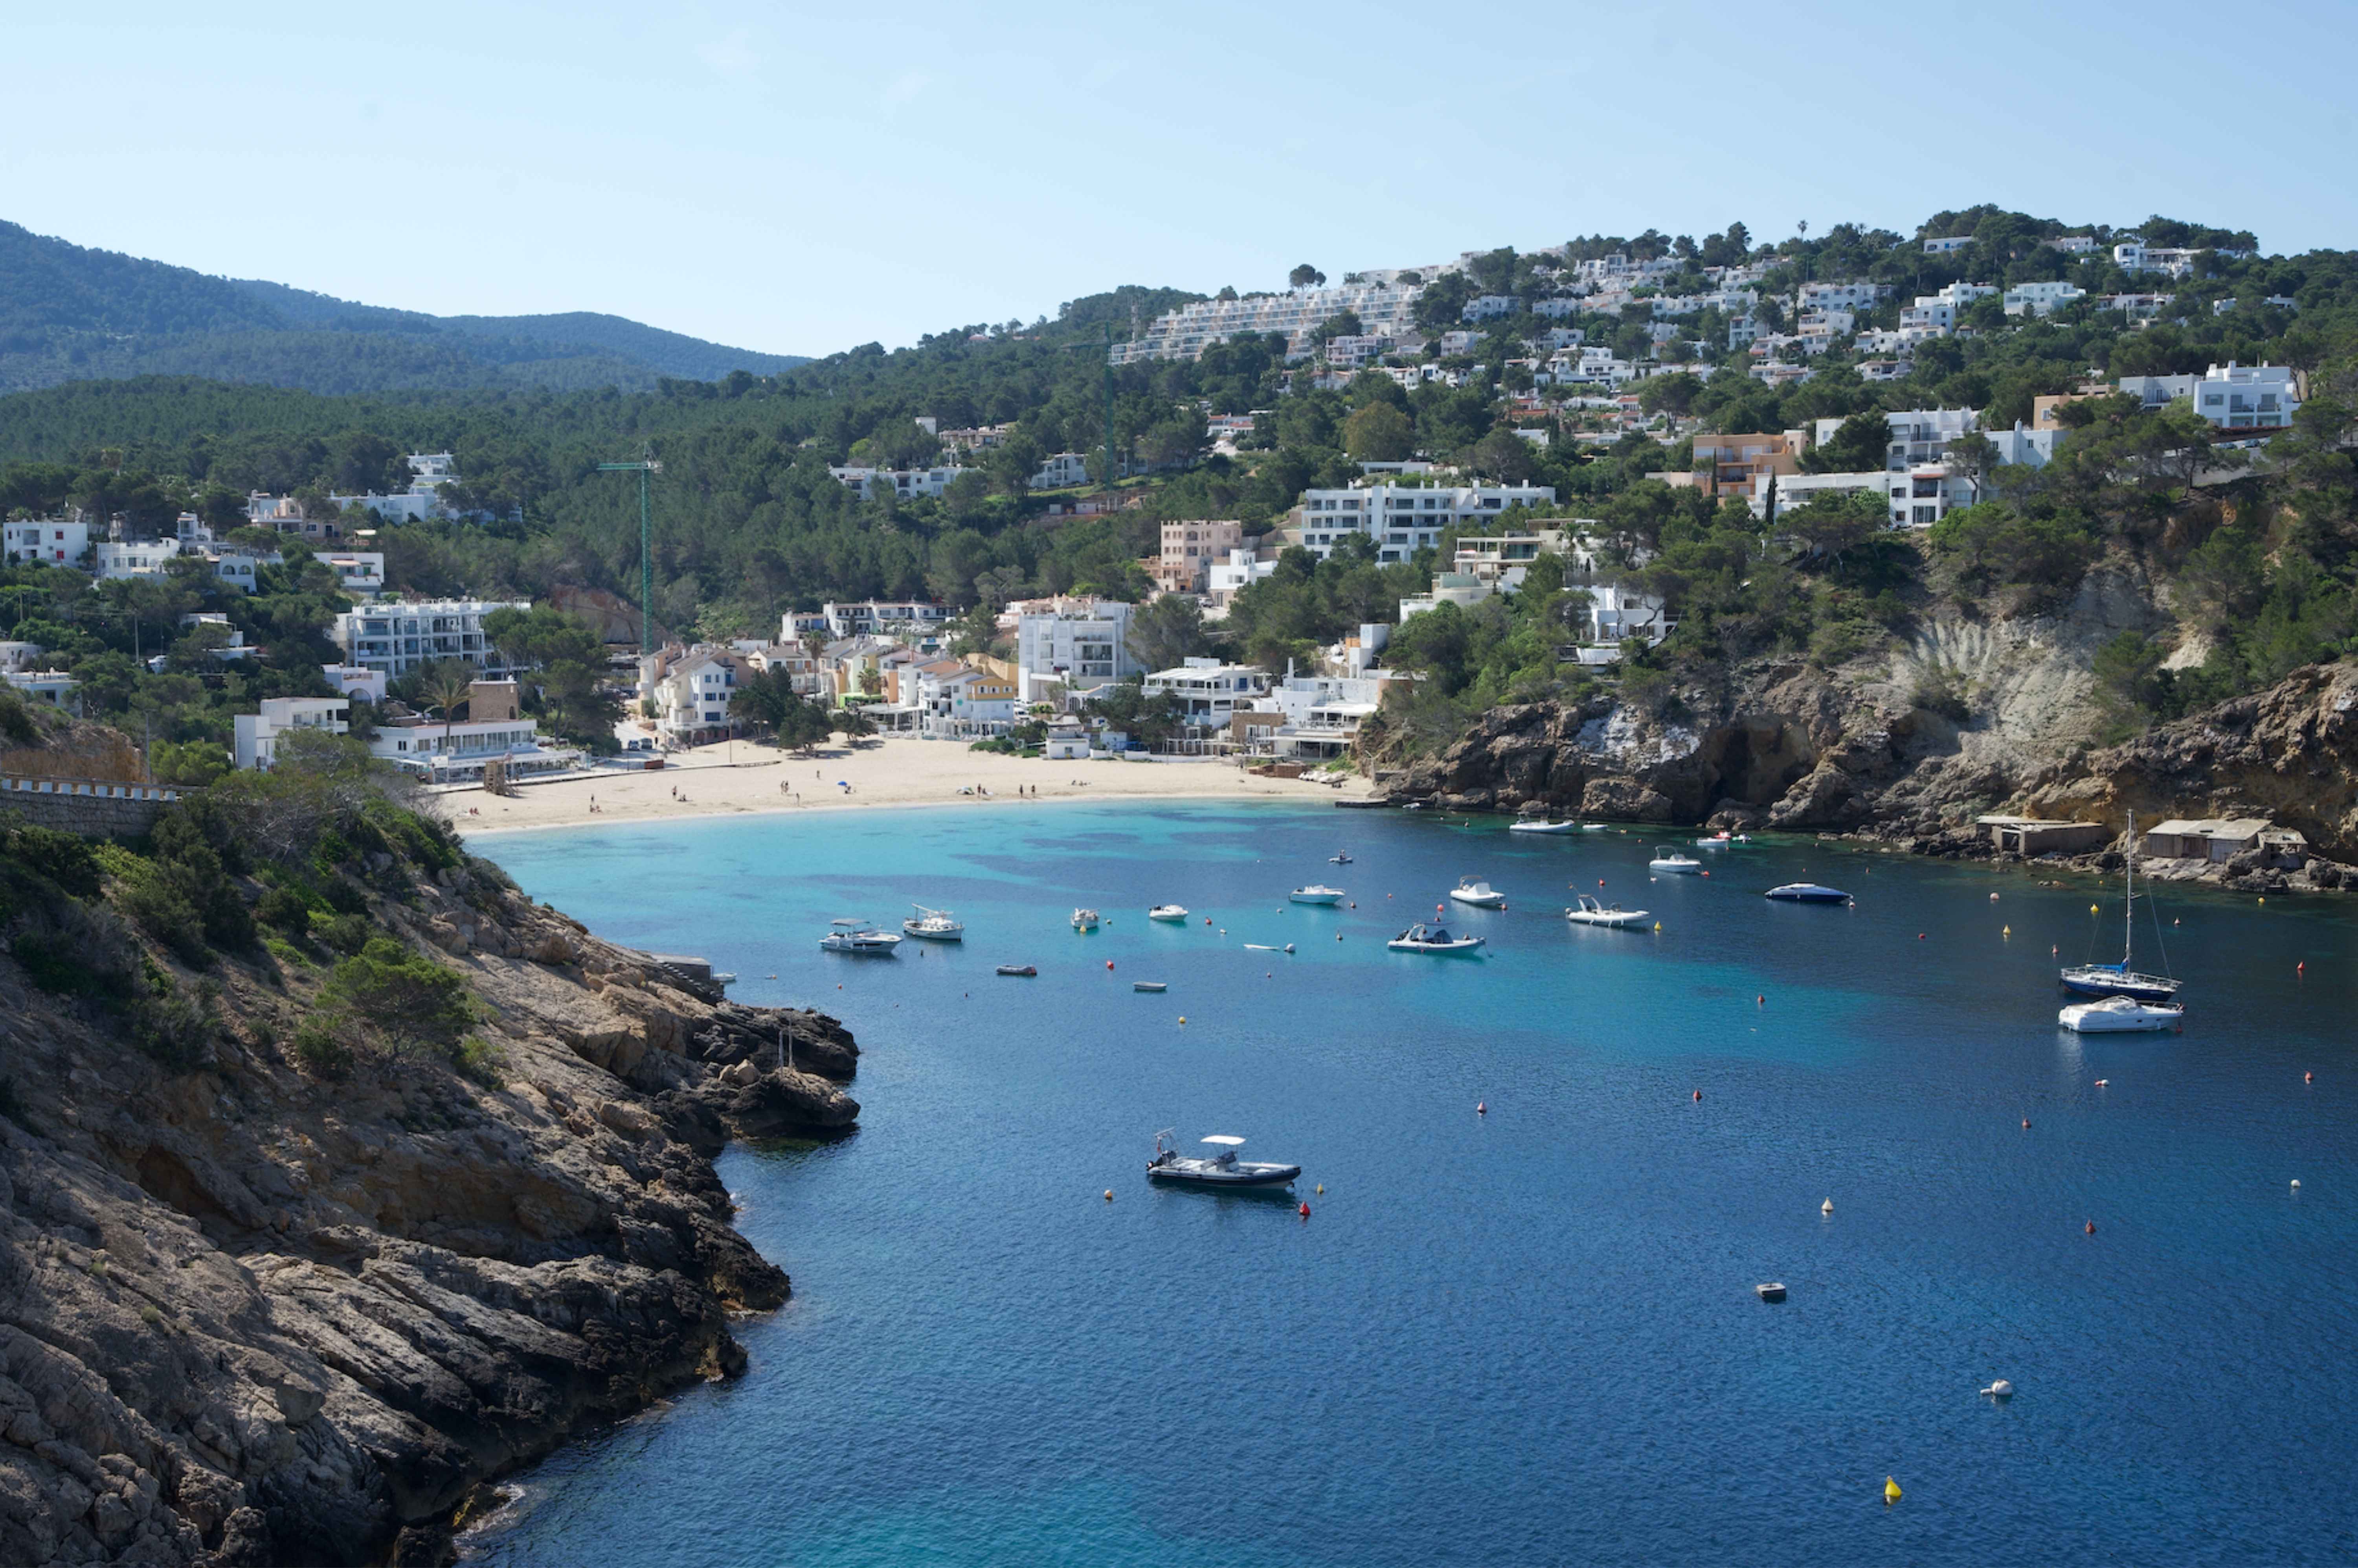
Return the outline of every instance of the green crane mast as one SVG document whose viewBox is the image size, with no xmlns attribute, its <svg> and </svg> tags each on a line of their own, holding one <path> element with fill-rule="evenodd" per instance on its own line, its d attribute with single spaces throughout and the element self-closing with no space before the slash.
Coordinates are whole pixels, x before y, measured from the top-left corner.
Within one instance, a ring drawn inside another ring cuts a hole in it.
<svg viewBox="0 0 2358 1568">
<path fill-rule="evenodd" d="M 639 476 L 639 496 L 641 518 L 642 568 L 642 626 L 641 656 L 652 653 L 651 637 L 652 569 L 651 565 L 651 475 L 661 471 L 661 463 L 644 455 L 641 460 L 630 462 L 609 462 L 597 465 L 598 471 L 635 471 Z"/>
</svg>

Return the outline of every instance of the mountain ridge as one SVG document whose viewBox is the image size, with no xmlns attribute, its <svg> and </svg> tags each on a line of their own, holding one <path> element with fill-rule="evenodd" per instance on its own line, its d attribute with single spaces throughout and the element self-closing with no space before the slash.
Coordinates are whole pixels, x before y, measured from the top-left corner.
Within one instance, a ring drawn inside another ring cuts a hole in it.
<svg viewBox="0 0 2358 1568">
<path fill-rule="evenodd" d="M 72 381 L 171 373 L 293 387 L 326 394 L 514 387 L 650 389 L 666 378 L 712 382 L 740 369 L 768 375 L 806 362 L 804 356 L 770 354 L 707 341 L 605 313 L 580 311 L 514 316 L 442 316 L 347 300 L 266 280 L 223 278 L 163 262 L 84 247 L 0 220 L 0 393 L 35 390 Z"/>
</svg>

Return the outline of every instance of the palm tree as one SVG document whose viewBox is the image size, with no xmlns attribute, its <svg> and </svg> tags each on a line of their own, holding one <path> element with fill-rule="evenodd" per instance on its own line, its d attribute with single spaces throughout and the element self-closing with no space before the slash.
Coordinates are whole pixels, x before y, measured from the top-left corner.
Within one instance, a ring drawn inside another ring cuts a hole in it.
<svg viewBox="0 0 2358 1568">
<path fill-rule="evenodd" d="M 414 687 L 428 704 L 441 708 L 445 721 L 444 747 L 447 752 L 456 707 L 468 700 L 476 671 L 461 660 L 438 660 L 421 668 L 414 678 Z"/>
</svg>

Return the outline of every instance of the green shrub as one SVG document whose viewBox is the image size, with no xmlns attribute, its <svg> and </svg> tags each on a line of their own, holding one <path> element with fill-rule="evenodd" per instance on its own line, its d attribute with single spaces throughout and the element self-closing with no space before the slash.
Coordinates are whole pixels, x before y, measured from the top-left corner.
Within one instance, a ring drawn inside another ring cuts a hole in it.
<svg viewBox="0 0 2358 1568">
<path fill-rule="evenodd" d="M 313 935 L 332 950 L 348 955 L 359 954 L 374 934 L 374 928 L 363 914 L 356 913 L 342 913 L 314 925 Z"/>
<path fill-rule="evenodd" d="M 28 704 L 13 687 L 0 687 L 0 736 L 21 745 L 31 745 L 38 742 L 40 734 L 38 722 Z"/>
<path fill-rule="evenodd" d="M 138 1048 L 164 1065 L 178 1070 L 188 1070 L 202 1060 L 212 1037 L 212 1022 L 196 1003 L 178 994 L 136 998 L 130 1007 L 130 1035 Z"/>
<path fill-rule="evenodd" d="M 308 968 L 311 964 L 311 958 L 292 943 L 281 937 L 270 936 L 264 939 L 264 948 L 281 963 L 290 968 Z"/>
<path fill-rule="evenodd" d="M 371 938 L 359 953 L 338 964 L 330 988 L 333 999 L 370 1022 L 398 1045 L 425 1045 L 450 1051 L 473 1021 L 475 1009 L 460 975 L 386 936 Z"/>
<path fill-rule="evenodd" d="M 300 1066 L 314 1076 L 341 1080 L 351 1073 L 355 1060 L 352 1047 L 338 1034 L 334 1020 L 316 1016 L 306 1020 L 298 1028 L 292 1042 L 292 1053 Z"/>
<path fill-rule="evenodd" d="M 480 1035 L 469 1033 L 452 1051 L 452 1061 L 461 1075 L 487 1087 L 497 1087 L 503 1080 L 503 1054 L 498 1047 Z"/>
<path fill-rule="evenodd" d="M 254 914 L 264 925 L 298 935 L 308 933 L 310 916 L 309 906 L 300 892 L 280 885 L 267 890 L 254 907 Z"/>
</svg>

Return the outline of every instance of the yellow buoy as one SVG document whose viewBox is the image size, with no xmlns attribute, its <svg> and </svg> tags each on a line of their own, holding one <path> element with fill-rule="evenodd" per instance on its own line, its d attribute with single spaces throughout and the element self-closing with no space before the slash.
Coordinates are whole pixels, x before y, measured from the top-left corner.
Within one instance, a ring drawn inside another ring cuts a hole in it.
<svg viewBox="0 0 2358 1568">
<path fill-rule="evenodd" d="M 1887 1505 L 1896 1502 L 1902 1497 L 1902 1492 L 1895 1479 L 1887 1476 L 1883 1494 Z"/>
<path fill-rule="evenodd" d="M 1655 923 L 1653 929 L 1658 933 L 1662 929 L 1660 924 L 1659 921 Z"/>
<path fill-rule="evenodd" d="M 2002 926 L 2002 936 L 2010 937 L 2010 925 Z"/>
<path fill-rule="evenodd" d="M 1185 1016 L 1182 1015 L 1177 1020 L 1178 1023 L 1184 1025 L 1186 1022 Z"/>
<path fill-rule="evenodd" d="M 2099 913 L 2099 906 L 2096 904 L 2091 904 L 2091 914 L 2094 914 Z"/>
<path fill-rule="evenodd" d="M 1315 1191 L 1316 1195 L 1323 1195 L 1324 1192 L 1324 1187 L 1322 1183 L 1316 1186 Z M 2293 1184 L 2298 1185 L 2297 1182 Z"/>
</svg>

